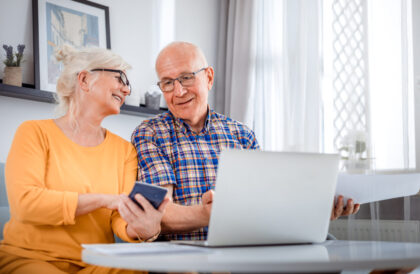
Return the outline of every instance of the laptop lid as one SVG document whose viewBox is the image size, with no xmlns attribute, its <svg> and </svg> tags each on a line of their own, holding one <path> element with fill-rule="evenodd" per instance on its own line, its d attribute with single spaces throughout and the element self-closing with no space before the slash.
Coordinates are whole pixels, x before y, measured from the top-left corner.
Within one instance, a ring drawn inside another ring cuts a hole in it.
<svg viewBox="0 0 420 274">
<path fill-rule="evenodd" d="M 335 154 L 272 152 L 249 150 L 226 150 L 221 153 L 217 175 L 215 193 L 209 227 L 208 240 L 208 246 L 224 246 L 303 243 L 322 242 L 326 239 L 334 196 L 337 177 L 339 156 Z"/>
</svg>

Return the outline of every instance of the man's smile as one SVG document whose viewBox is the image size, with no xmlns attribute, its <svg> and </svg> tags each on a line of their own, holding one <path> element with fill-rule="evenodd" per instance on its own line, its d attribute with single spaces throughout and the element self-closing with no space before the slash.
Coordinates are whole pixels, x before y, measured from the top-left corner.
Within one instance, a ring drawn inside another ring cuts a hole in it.
<svg viewBox="0 0 420 274">
<path fill-rule="evenodd" d="M 175 103 L 175 105 L 177 105 L 182 106 L 187 104 L 191 102 L 194 98 L 192 98 L 178 102 Z"/>
</svg>

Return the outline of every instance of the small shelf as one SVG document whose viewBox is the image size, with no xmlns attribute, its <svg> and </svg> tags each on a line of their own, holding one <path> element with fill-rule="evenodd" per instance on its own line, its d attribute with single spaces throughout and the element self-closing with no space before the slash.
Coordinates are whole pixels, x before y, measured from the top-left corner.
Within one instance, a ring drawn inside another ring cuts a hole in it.
<svg viewBox="0 0 420 274">
<path fill-rule="evenodd" d="M 55 100 L 52 92 L 49 92 L 41 90 L 35 89 L 33 85 L 25 84 L 24 83 L 22 87 L 13 86 L 0 83 L 0 95 L 5 96 L 24 99 L 37 101 L 42 102 L 55 103 Z"/>
<path fill-rule="evenodd" d="M 159 114 L 164 112 L 168 110 L 167 109 L 161 108 L 157 110 L 158 109 L 154 109 L 148 108 L 147 107 L 143 105 L 137 106 L 128 105 L 124 104 L 121 108 L 121 113 L 124 114 L 140 116 L 146 116 L 144 115 L 150 116 Z"/>
<path fill-rule="evenodd" d="M 0 83 L 0 95 L 5 96 L 23 99 L 32 100 L 40 102 L 55 103 L 55 100 L 52 92 L 35 89 L 34 85 L 25 84 L 21 87 L 7 85 Z M 121 114 L 125 114 L 139 116 L 150 116 L 162 113 L 168 110 L 162 108 L 158 110 L 145 107 L 146 106 L 138 106 L 126 105 L 124 104 L 121 108 Z"/>
</svg>

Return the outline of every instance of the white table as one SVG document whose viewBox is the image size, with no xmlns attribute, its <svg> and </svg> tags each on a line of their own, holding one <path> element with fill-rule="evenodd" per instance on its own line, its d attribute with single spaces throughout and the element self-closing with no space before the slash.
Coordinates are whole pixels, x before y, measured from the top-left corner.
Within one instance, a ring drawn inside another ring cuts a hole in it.
<svg viewBox="0 0 420 274">
<path fill-rule="evenodd" d="M 392 269 L 406 267 L 416 267 L 420 265 L 420 243 L 375 242 L 365 241 L 327 241 L 323 244 L 253 247 L 217 248 L 208 248 L 193 252 L 177 253 L 147 254 L 115 255 L 109 255 L 95 251 L 85 249 L 82 254 L 83 261 L 92 264 L 111 267 L 162 272 L 183 272 L 187 271 L 210 272 L 318 272 L 369 269 Z M 105 248 L 114 248 L 110 245 Z"/>
</svg>

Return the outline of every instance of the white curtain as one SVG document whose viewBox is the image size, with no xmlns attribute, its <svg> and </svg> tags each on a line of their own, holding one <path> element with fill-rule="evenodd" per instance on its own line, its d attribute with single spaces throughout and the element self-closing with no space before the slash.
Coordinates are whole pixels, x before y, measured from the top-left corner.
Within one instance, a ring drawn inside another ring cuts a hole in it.
<svg viewBox="0 0 420 274">
<path fill-rule="evenodd" d="M 225 95 L 225 113 L 232 118 L 243 122 L 248 125 L 252 126 L 254 118 L 254 111 L 253 104 L 255 93 L 255 77 L 256 69 L 255 64 L 256 60 L 257 40 L 257 17 L 256 19 L 258 1 L 250 0 L 230 0 L 228 8 L 226 52 Z"/>
<path fill-rule="evenodd" d="M 222 62 L 223 54 L 219 54 L 219 65 L 225 63 L 224 83 L 217 82 L 216 108 L 234 119 L 244 122 L 254 130 L 263 149 L 267 150 L 320 151 L 321 104 L 320 80 L 321 74 L 320 37 L 320 2 L 310 0 L 285 0 L 281 1 L 271 0 L 258 1 L 254 0 L 229 0 L 226 39 L 226 53 Z"/>
</svg>

